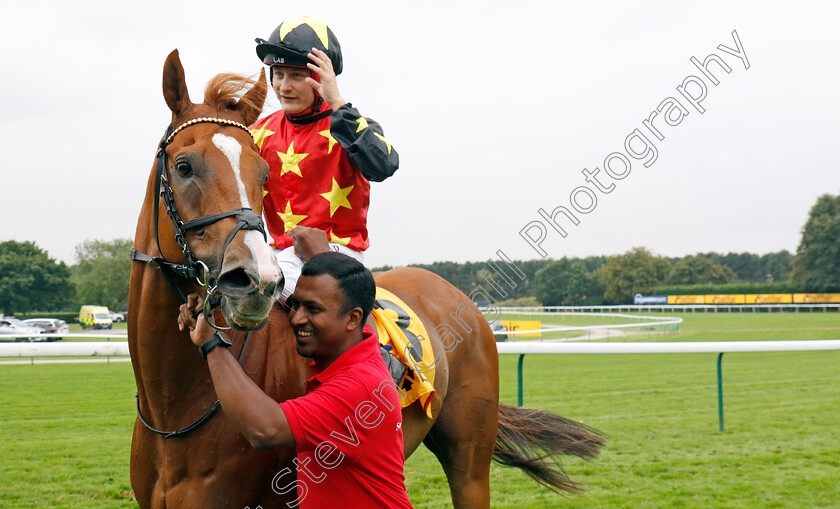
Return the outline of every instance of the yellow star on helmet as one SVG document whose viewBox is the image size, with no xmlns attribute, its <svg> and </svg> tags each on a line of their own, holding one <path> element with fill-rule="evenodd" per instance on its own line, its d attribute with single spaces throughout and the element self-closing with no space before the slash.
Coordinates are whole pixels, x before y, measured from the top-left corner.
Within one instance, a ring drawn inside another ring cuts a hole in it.
<svg viewBox="0 0 840 509">
<path fill-rule="evenodd" d="M 281 176 L 290 171 L 302 177 L 302 175 L 299 164 L 305 157 L 309 155 L 308 153 L 294 153 L 293 142 L 291 142 L 287 151 L 285 154 L 280 151 L 276 152 L 282 163 Z"/>
<path fill-rule="evenodd" d="M 308 217 L 307 215 L 295 215 L 292 211 L 290 202 L 287 202 L 286 207 L 284 212 L 276 212 L 280 216 L 284 223 L 284 233 L 289 231 L 299 224 L 300 222 Z"/>
<path fill-rule="evenodd" d="M 327 139 L 329 144 L 328 149 L 328 154 L 331 153 L 332 149 L 334 145 L 337 141 L 331 134 L 329 129 L 323 131 L 320 131 L 318 134 L 326 138 Z"/>
<path fill-rule="evenodd" d="M 350 243 L 351 237 L 340 237 L 335 234 L 333 230 L 330 230 L 329 235 L 330 236 L 329 241 L 331 242 L 340 244 L 346 246 Z"/>
<path fill-rule="evenodd" d="M 359 125 L 356 131 L 357 133 L 367 128 L 368 127 L 368 123 L 366 118 L 362 116 L 355 120 L 359 123 Z"/>
<path fill-rule="evenodd" d="M 384 136 L 374 131 L 374 135 L 378 138 L 385 144 L 387 148 L 387 151 L 390 155 L 391 151 L 391 145 L 386 139 Z"/>
<path fill-rule="evenodd" d="M 333 177 L 332 182 L 332 190 L 326 193 L 321 193 L 321 196 L 328 200 L 330 207 L 330 218 L 334 215 L 335 211 L 340 207 L 345 207 L 352 210 L 352 207 L 347 198 L 347 197 L 354 187 L 353 185 L 345 188 L 341 188 Z"/>
<path fill-rule="evenodd" d="M 316 34 L 322 43 L 325 49 L 329 49 L 328 44 L 328 37 L 327 26 L 325 23 L 312 19 L 307 16 L 286 21 L 281 24 L 279 36 L 281 41 L 292 31 L 299 26 L 304 24 L 309 26 Z"/>
<path fill-rule="evenodd" d="M 255 129 L 251 131 L 253 137 L 256 145 L 261 149 L 263 143 L 266 138 L 276 133 L 269 130 L 263 126 Z"/>
</svg>

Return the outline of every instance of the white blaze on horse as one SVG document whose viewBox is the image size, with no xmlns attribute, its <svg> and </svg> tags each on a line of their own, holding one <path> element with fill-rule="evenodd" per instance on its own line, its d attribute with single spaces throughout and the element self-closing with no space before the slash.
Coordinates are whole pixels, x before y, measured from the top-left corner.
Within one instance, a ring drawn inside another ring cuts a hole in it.
<svg viewBox="0 0 840 509">
<path fill-rule="evenodd" d="M 178 307 L 188 293 L 204 292 L 205 313 L 229 324 L 232 349 L 246 372 L 266 393 L 277 401 L 302 396 L 309 373 L 306 360 L 299 356 L 285 310 L 276 303 L 283 277 L 266 242 L 262 220 L 262 186 L 269 171 L 247 129 L 261 113 L 266 91 L 264 75 L 257 82 L 225 73 L 209 81 L 202 105 L 190 102 L 177 50 L 166 59 L 163 78 L 164 98 L 173 115 L 151 172 L 136 231 L 129 301 L 129 345 L 136 379 L 138 419 L 135 424 L 131 455 L 131 483 L 140 507 L 293 507 L 295 493 L 276 489 L 275 476 L 286 468 L 295 471 L 293 449 L 255 450 L 218 411 L 219 407 L 206 364 L 177 323 Z M 498 403 L 498 360 L 493 333 L 470 299 L 440 277 L 419 269 L 397 269 L 376 275 L 377 285 L 389 290 L 412 308 L 430 332 L 451 319 L 451 313 L 458 312 L 459 341 L 454 349 L 432 332 L 430 339 L 437 364 L 431 419 L 417 402 L 403 409 L 403 429 L 406 458 L 423 442 L 437 456 L 447 476 L 455 508 L 490 507 L 489 471 L 491 460 L 517 467 L 551 489 L 578 492 L 581 486 L 567 478 L 557 458 L 564 453 L 593 459 L 604 442 L 604 436 L 578 423 L 546 412 L 505 406 Z"/>
</svg>

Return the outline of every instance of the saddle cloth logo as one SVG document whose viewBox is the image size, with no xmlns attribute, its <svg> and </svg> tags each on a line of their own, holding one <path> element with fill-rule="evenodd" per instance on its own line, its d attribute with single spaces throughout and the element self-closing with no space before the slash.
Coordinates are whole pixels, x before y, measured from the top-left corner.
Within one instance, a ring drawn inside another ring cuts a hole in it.
<svg viewBox="0 0 840 509">
<path fill-rule="evenodd" d="M 391 351 L 407 368 L 406 372 L 400 384 L 401 407 L 404 408 L 419 400 L 429 418 L 432 418 L 431 405 L 434 394 L 435 361 L 431 343 L 425 327 L 417 315 L 402 301 L 397 296 L 382 288 L 376 287 L 376 299 L 372 313 L 380 343 Z"/>
</svg>

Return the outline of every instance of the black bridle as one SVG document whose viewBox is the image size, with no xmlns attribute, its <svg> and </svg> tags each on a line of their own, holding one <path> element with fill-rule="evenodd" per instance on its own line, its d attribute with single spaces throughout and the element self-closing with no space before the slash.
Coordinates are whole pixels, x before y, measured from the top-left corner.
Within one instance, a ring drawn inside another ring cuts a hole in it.
<svg viewBox="0 0 840 509">
<path fill-rule="evenodd" d="M 223 246 L 219 265 L 221 269 L 227 247 L 240 230 L 254 230 L 266 234 L 262 219 L 255 211 L 249 208 L 241 208 L 195 219 L 185 222 L 180 217 L 170 183 L 171 178 L 166 150 L 176 135 L 186 128 L 201 123 L 213 123 L 218 125 L 237 127 L 251 133 L 244 124 L 230 120 L 212 117 L 201 117 L 187 121 L 174 130 L 170 123 L 159 146 L 157 156 L 154 203 L 155 238 L 160 256 L 154 257 L 132 249 L 130 256 L 132 260 L 147 263 L 160 269 L 170 287 L 182 303 L 186 303 L 187 299 L 177 282 L 178 278 L 191 279 L 206 289 L 203 311 L 209 324 L 218 330 L 226 330 L 231 328 L 217 326 L 212 319 L 213 309 L 219 305 L 221 299 L 217 294 L 217 280 L 205 263 L 196 257 L 186 241 L 186 232 L 206 227 L 228 217 L 235 217 L 238 222 L 228 236 Z M 186 264 L 174 263 L 166 259 L 160 246 L 158 226 L 160 204 L 161 200 L 172 223 L 176 241 L 186 260 Z M 218 399 L 202 417 L 189 426 L 173 431 L 158 430 L 147 423 L 140 411 L 139 394 L 137 398 L 137 411 L 140 421 L 150 430 L 167 438 L 183 436 L 196 429 L 209 420 L 221 408 Z M 251 336 L 249 331 L 237 360 L 241 363 Z"/>
<path fill-rule="evenodd" d="M 238 222 L 228 236 L 223 246 L 219 266 L 223 265 L 226 249 L 237 233 L 241 230 L 254 230 L 266 235 L 262 219 L 256 212 L 249 208 L 241 208 L 195 219 L 185 222 L 180 217 L 170 183 L 171 178 L 166 150 L 176 135 L 186 128 L 201 123 L 212 123 L 224 126 L 233 126 L 251 133 L 245 125 L 231 120 L 212 117 L 200 117 L 188 121 L 173 130 L 172 125 L 168 126 L 157 152 L 154 213 L 155 237 L 160 257 L 155 257 L 132 250 L 130 259 L 149 263 L 161 269 L 168 283 L 182 303 L 188 301 L 176 281 L 176 277 L 194 280 L 207 291 L 204 303 L 204 313 L 209 323 L 219 330 L 230 329 L 216 326 L 210 319 L 214 308 L 218 305 L 220 300 L 217 295 L 217 281 L 205 263 L 196 257 L 186 241 L 186 232 L 207 227 L 225 218 L 235 217 Z M 176 242 L 186 260 L 186 265 L 167 261 L 160 246 L 158 227 L 160 203 L 161 199 L 173 226 Z"/>
</svg>

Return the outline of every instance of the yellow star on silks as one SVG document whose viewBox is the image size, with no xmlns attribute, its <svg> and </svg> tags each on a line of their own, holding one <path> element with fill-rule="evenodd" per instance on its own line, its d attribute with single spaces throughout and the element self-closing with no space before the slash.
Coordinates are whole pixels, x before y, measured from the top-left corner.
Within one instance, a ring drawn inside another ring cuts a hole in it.
<svg viewBox="0 0 840 509">
<path fill-rule="evenodd" d="M 290 202 L 287 202 L 286 207 L 284 212 L 276 212 L 282 219 L 284 223 L 284 233 L 289 231 L 295 227 L 300 222 L 308 217 L 307 215 L 296 215 L 292 213 L 291 206 Z"/>
<path fill-rule="evenodd" d="M 352 210 L 352 207 L 347 199 L 347 197 L 354 187 L 353 185 L 346 188 L 341 188 L 334 177 L 332 180 L 332 190 L 326 193 L 321 193 L 321 196 L 328 200 L 330 205 L 330 217 L 332 217 L 336 210 L 340 207 L 345 207 Z"/>
<path fill-rule="evenodd" d="M 262 193 L 262 197 L 265 198 L 265 197 L 268 193 L 269 192 L 265 189 L 263 189 Z"/>
<path fill-rule="evenodd" d="M 276 152 L 282 163 L 281 174 L 282 175 L 290 171 L 302 177 L 302 174 L 298 164 L 309 154 L 307 153 L 302 153 L 294 154 L 293 142 L 291 142 L 287 151 L 285 154 L 280 151 Z"/>
<path fill-rule="evenodd" d="M 355 120 L 359 123 L 359 125 L 356 131 L 357 133 L 367 128 L 368 127 L 368 123 L 365 117 L 362 116 Z"/>
<path fill-rule="evenodd" d="M 348 245 L 351 239 L 351 237 L 340 237 L 335 234 L 333 230 L 330 230 L 329 235 L 330 233 L 330 237 L 329 241 L 331 242 L 340 244 L 346 246 Z"/>
<path fill-rule="evenodd" d="M 255 129 L 251 131 L 254 140 L 258 148 L 262 149 L 262 146 L 264 139 L 276 133 L 273 131 L 269 130 L 263 126 Z"/>
<path fill-rule="evenodd" d="M 385 144 L 387 148 L 387 151 L 390 155 L 391 151 L 391 144 L 386 140 L 384 136 L 374 131 L 374 135 L 381 140 Z"/>
<path fill-rule="evenodd" d="M 315 33 L 321 41 L 325 49 L 328 49 L 328 35 L 327 26 L 325 23 L 311 19 L 307 16 L 294 19 L 283 22 L 280 27 L 279 37 L 281 41 L 292 31 L 300 25 L 305 24 L 309 26 Z"/>
<path fill-rule="evenodd" d="M 318 134 L 326 138 L 327 139 L 329 144 L 328 149 L 328 154 L 332 152 L 331 151 L 335 143 L 338 143 L 335 139 L 331 134 L 329 129 L 326 130 L 322 131 L 321 130 Z"/>
</svg>

